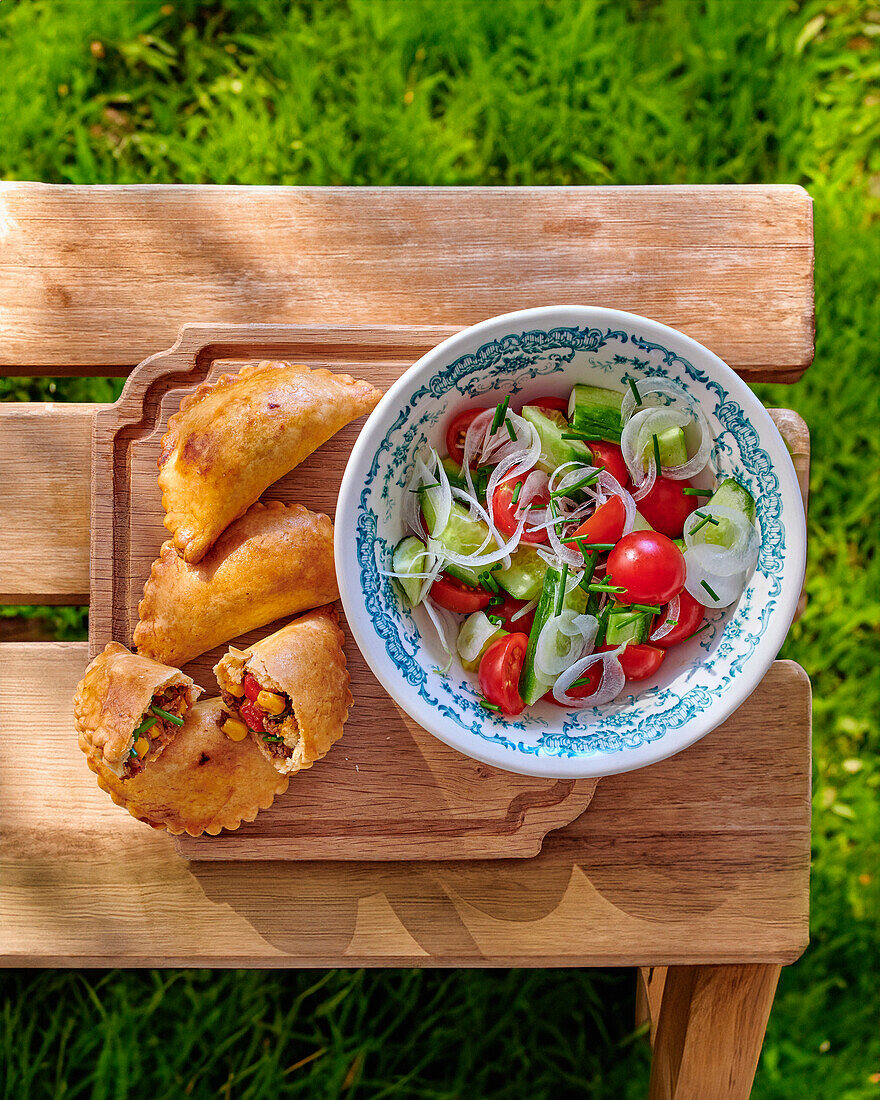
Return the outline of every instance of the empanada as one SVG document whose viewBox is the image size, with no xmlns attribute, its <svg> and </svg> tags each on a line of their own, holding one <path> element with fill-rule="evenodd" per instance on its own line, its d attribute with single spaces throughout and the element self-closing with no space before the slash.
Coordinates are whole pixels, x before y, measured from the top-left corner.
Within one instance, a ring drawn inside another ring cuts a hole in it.
<svg viewBox="0 0 880 1100">
<path fill-rule="evenodd" d="M 270 807 L 276 795 L 285 791 L 289 781 L 268 763 L 248 738 L 237 742 L 230 740 L 219 727 L 226 717 L 220 698 L 212 698 L 198 703 L 187 713 L 184 725 L 159 759 L 139 774 L 124 782 L 91 758 L 88 765 L 97 773 L 99 786 L 134 817 L 175 834 L 188 833 L 193 836 L 219 833 L 222 828 L 234 830 L 244 821 L 253 821 L 259 811 Z"/>
<path fill-rule="evenodd" d="M 305 769 L 324 756 L 340 737 L 353 699 L 349 690 L 350 679 L 343 650 L 344 639 L 334 608 L 324 607 L 303 616 L 244 651 L 230 650 L 214 668 L 225 706 L 234 722 L 246 724 L 257 747 L 282 775 Z"/>
<path fill-rule="evenodd" d="M 368 383 L 320 369 L 280 362 L 264 361 L 244 368 L 237 376 L 224 375 L 215 383 L 204 383 L 181 401 L 179 412 L 170 417 L 159 458 L 159 485 L 166 514 L 164 523 L 187 562 L 198 563 L 223 530 L 259 498 L 260 494 L 351 421 L 374 409 L 382 394 Z"/>
<path fill-rule="evenodd" d="M 329 518 L 300 506 L 271 502 L 255 504 L 226 530 L 201 562 L 189 566 L 169 542 L 165 543 L 147 581 L 139 608 L 140 621 L 134 631 L 134 642 L 140 653 L 179 666 L 221 643 L 276 620 L 337 599 L 338 591 L 333 558 L 333 527 Z"/>
<path fill-rule="evenodd" d="M 88 666 L 74 696 L 74 720 L 80 747 L 92 764 L 100 765 L 121 780 L 126 780 L 142 771 L 160 757 L 177 735 L 183 724 L 183 717 L 201 693 L 201 688 L 177 669 L 133 653 L 120 643 L 112 642 Z"/>
</svg>

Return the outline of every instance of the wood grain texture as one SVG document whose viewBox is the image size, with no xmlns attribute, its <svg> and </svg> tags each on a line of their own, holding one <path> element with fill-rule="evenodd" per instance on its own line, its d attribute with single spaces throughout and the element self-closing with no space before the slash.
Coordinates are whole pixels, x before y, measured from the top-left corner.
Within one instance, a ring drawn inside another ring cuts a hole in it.
<svg viewBox="0 0 880 1100">
<path fill-rule="evenodd" d="M 736 966 L 672 966 L 666 974 L 651 1070 L 649 1100 L 748 1100 L 780 971 L 779 965 L 740 965 Z"/>
<path fill-rule="evenodd" d="M 667 967 L 640 967 L 637 971 L 635 1023 L 637 1028 L 646 1023 L 650 1026 L 648 1036 L 651 1046 L 655 1042 L 667 971 Z"/>
<path fill-rule="evenodd" d="M 97 406 L 86 404 L 18 403 L 0 403 L 0 514 L 6 519 L 0 530 L 0 603 L 89 603 L 88 526 L 92 420 Z"/>
<path fill-rule="evenodd" d="M 447 966 L 672 965 L 727 962 L 789 963 L 807 944 L 810 803 L 809 682 L 798 665 L 778 661 L 745 706 L 723 725 L 682 754 L 641 771 L 602 779 L 588 813 L 547 839 L 539 856 L 526 860 L 384 863 L 187 862 L 179 858 L 169 837 L 133 820 L 100 792 L 77 747 L 69 701 L 88 657 L 85 643 L 0 645 L 0 833 L 0 959 L 9 966 Z M 33 751 L 35 727 L 51 750 L 54 768 L 44 767 Z"/>
<path fill-rule="evenodd" d="M 50 374 L 127 371 L 154 349 L 170 345 L 180 324 L 193 318 L 245 322 L 466 325 L 506 311 L 551 303 L 601 305 L 635 312 L 673 325 L 704 343 L 750 380 L 794 381 L 813 358 L 812 201 L 800 186 L 470 188 L 304 188 L 172 186 L 61 186 L 12 182 L 0 184 L 0 368 L 10 373 L 39 370 Z"/>
</svg>

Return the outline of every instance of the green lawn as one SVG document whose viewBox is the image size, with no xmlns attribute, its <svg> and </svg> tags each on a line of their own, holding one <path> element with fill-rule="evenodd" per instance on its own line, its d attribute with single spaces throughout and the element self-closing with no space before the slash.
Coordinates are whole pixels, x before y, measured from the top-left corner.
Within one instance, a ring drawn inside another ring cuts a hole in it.
<svg viewBox="0 0 880 1100">
<path fill-rule="evenodd" d="M 767 404 L 790 404 L 805 416 L 813 433 L 808 609 L 782 651 L 808 669 L 814 687 L 814 851 L 811 947 L 782 977 L 753 1094 L 759 1098 L 849 1100 L 880 1095 L 877 985 L 880 837 L 878 744 L 880 587 L 878 563 L 878 367 L 880 231 L 880 9 L 857 0 L 681 0 L 459 3 L 384 0 L 287 4 L 277 0 L 135 0 L 7 0 L 0 8 L 0 177 L 78 183 L 166 181 L 266 184 L 438 184 L 799 182 L 815 200 L 817 329 L 816 363 L 797 386 L 759 388 Z M 632 974 L 611 972 L 346 972 L 289 974 L 199 972 L 13 973 L 3 978 L 1 1075 L 6 1097 L 265 1096 L 479 1098 L 635 1097 L 644 1095 L 648 1060 L 644 1045 L 632 1032 Z M 5 399 L 111 400 L 116 383 L 61 380 L 0 380 Z M 55 608 L 43 617 L 62 637 L 82 636 L 83 611 Z"/>
</svg>

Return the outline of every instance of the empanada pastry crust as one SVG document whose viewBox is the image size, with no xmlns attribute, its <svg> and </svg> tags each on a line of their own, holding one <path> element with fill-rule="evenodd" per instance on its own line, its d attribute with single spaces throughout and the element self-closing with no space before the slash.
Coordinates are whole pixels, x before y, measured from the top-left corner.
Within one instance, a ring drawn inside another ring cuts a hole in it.
<svg viewBox="0 0 880 1100">
<path fill-rule="evenodd" d="M 158 481 L 166 514 L 164 523 L 187 562 L 198 563 L 223 530 L 260 497 L 261 493 L 354 419 L 374 409 L 382 394 L 369 383 L 325 370 L 279 362 L 265 361 L 246 367 L 236 376 L 224 375 L 214 383 L 204 383 L 181 401 L 179 412 L 170 417 L 158 462 L 160 470 Z"/>
<path fill-rule="evenodd" d="M 91 764 L 103 765 L 110 773 L 121 776 L 128 762 L 134 739 L 133 732 L 156 696 L 179 689 L 187 708 L 192 707 L 202 690 L 190 678 L 175 668 L 131 652 L 120 643 L 112 642 L 88 665 L 73 700 L 75 727 L 79 736 L 79 745 Z M 160 743 L 147 759 L 151 767 L 168 746 Z"/>
<path fill-rule="evenodd" d="M 244 674 L 249 671 L 267 690 L 283 693 L 289 698 L 292 714 L 278 729 L 293 751 L 287 756 L 278 755 L 259 733 L 251 730 L 251 737 L 259 750 L 281 774 L 289 774 L 309 767 L 324 756 L 340 737 L 353 700 L 349 689 L 350 679 L 343 650 L 344 640 L 335 609 L 325 606 L 302 616 L 244 651 L 230 650 L 213 669 L 231 714 L 236 701 L 229 693 L 240 695 Z"/>
<path fill-rule="evenodd" d="M 170 541 L 165 543 L 150 573 L 139 608 L 140 620 L 134 631 L 134 642 L 139 652 L 163 662 L 180 666 L 217 645 L 266 624 L 330 602 L 338 598 L 333 552 L 333 526 L 328 516 L 312 512 L 299 504 L 287 505 L 276 501 L 254 504 L 223 533 L 202 561 L 194 565 L 186 563 Z"/>
<path fill-rule="evenodd" d="M 89 765 L 97 774 L 99 786 L 108 793 L 116 804 L 125 808 L 133 817 L 174 834 L 218 834 L 221 829 L 236 830 L 242 822 L 252 822 L 259 811 L 270 807 L 276 795 L 285 792 L 289 781 L 269 764 L 249 739 L 233 742 L 221 731 L 220 724 L 226 716 L 220 698 L 213 698 L 198 703 L 190 710 L 178 735 L 155 762 L 139 774 L 124 782 L 90 757 Z"/>
</svg>

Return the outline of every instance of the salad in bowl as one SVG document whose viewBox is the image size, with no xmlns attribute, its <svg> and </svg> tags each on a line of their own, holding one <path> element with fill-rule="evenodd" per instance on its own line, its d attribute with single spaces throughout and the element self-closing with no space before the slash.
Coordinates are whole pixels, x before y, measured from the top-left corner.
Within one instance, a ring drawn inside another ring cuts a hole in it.
<svg viewBox="0 0 880 1100">
<path fill-rule="evenodd" d="M 775 426 L 746 385 L 705 347 L 655 322 L 602 308 L 552 307 L 512 314 L 475 326 L 440 345 L 402 376 L 375 410 L 356 445 L 344 477 L 336 520 L 337 570 L 345 613 L 364 656 L 390 694 L 418 723 L 474 758 L 528 774 L 574 777 L 600 775 L 641 766 L 677 752 L 721 722 L 754 688 L 778 650 L 794 612 L 803 572 L 803 512 L 793 468 Z"/>
</svg>

